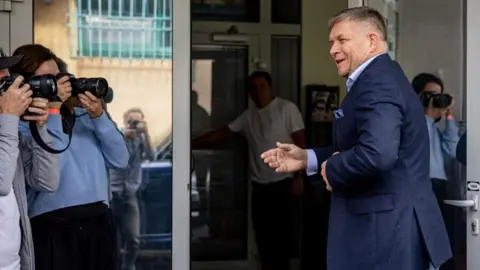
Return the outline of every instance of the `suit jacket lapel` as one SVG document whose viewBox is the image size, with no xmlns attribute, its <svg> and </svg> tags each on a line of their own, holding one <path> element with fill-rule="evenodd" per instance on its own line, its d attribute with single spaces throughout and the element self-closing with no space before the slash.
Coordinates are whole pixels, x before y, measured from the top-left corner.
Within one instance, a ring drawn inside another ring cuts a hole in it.
<svg viewBox="0 0 480 270">
<path fill-rule="evenodd" d="M 391 60 L 390 56 L 386 53 L 381 55 L 380 55 L 376 58 L 367 66 L 353 83 L 350 89 L 340 104 L 339 109 L 341 109 L 345 100 L 348 96 L 354 89 L 357 85 L 359 80 L 361 80 L 363 75 L 368 69 L 372 68 L 379 63 L 386 61 L 391 61 Z M 337 137 L 338 123 L 336 116 L 333 120 L 332 127 L 332 131 L 333 137 L 332 142 L 333 150 L 334 152 L 338 151 L 338 144 L 337 146 L 338 141 Z"/>
</svg>

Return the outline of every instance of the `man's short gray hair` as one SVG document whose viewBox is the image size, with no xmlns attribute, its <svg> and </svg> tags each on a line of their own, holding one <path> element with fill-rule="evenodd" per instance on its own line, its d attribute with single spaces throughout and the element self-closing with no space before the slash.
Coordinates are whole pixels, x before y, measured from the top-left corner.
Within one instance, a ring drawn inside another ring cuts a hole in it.
<svg viewBox="0 0 480 270">
<path fill-rule="evenodd" d="M 369 23 L 377 28 L 377 29 L 381 34 L 383 39 L 386 40 L 387 36 L 387 30 L 386 26 L 385 19 L 381 13 L 375 9 L 368 7 L 357 7 L 353 8 L 350 8 L 343 11 L 334 16 L 329 22 L 329 31 L 338 23 L 344 21 L 356 21 L 365 22 Z"/>
</svg>

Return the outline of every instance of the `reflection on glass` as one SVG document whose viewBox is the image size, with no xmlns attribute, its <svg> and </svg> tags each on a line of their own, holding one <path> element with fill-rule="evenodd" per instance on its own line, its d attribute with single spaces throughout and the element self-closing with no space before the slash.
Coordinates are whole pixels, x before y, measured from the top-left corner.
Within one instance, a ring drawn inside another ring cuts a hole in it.
<svg viewBox="0 0 480 270">
<path fill-rule="evenodd" d="M 274 23 L 299 24 L 301 23 L 301 0 L 276 0 L 271 2 L 271 21 Z"/>
<path fill-rule="evenodd" d="M 118 231 L 119 247 L 119 265 L 124 269 L 171 269 L 172 221 L 172 163 L 171 154 L 172 102 L 172 0 L 111 0 L 107 1 L 93 0 L 56 0 L 48 4 L 41 1 L 35 1 L 35 43 L 42 44 L 49 48 L 68 65 L 69 72 L 79 77 L 103 77 L 107 79 L 114 93 L 113 98 L 106 106 L 110 115 L 124 134 L 131 157 L 128 170 L 110 172 L 112 206 Z"/>
<path fill-rule="evenodd" d="M 192 0 L 192 16 L 193 20 L 220 21 L 232 21 L 255 22 L 259 22 L 260 14 L 260 0 Z"/>
<path fill-rule="evenodd" d="M 234 139 L 216 145 L 214 149 L 194 150 L 193 154 L 195 169 L 192 176 L 191 207 L 191 255 L 192 261 L 212 261 L 245 260 L 247 256 L 247 182 L 246 146 L 243 141 Z M 237 117 L 247 107 L 247 94 L 245 90 L 245 80 L 247 73 L 248 57 L 247 48 L 239 46 L 193 46 L 192 57 L 192 100 L 191 104 L 192 118 L 192 138 L 197 137 L 217 128 L 222 127 Z"/>
</svg>

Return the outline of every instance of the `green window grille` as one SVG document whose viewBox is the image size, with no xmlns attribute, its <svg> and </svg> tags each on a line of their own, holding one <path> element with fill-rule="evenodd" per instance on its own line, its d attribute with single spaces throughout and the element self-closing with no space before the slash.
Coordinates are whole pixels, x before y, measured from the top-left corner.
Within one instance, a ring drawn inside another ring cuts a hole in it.
<svg viewBox="0 0 480 270">
<path fill-rule="evenodd" d="M 125 58 L 166 59 L 171 59 L 172 53 L 172 15 L 171 0 L 77 0 L 76 21 L 77 37 L 78 41 L 77 56 L 82 57 Z"/>
</svg>

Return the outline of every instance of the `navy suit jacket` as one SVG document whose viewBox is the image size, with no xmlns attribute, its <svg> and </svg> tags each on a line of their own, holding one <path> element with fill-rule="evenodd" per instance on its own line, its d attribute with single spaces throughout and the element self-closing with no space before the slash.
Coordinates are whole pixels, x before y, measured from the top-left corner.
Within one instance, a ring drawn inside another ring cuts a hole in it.
<svg viewBox="0 0 480 270">
<path fill-rule="evenodd" d="M 443 219 L 434 194 L 429 176 L 429 139 L 423 108 L 411 85 L 397 62 L 391 60 L 388 54 L 383 54 L 374 59 L 358 77 L 339 108 L 344 113 L 337 113 L 334 125 L 334 147 L 314 149 L 319 163 L 318 169 L 327 158 L 326 172 L 328 181 L 333 188 L 330 211 L 327 261 L 329 270 L 426 270 L 430 261 L 437 267 L 452 256 L 451 250 Z M 337 150 L 340 154 L 331 156 Z"/>
</svg>

